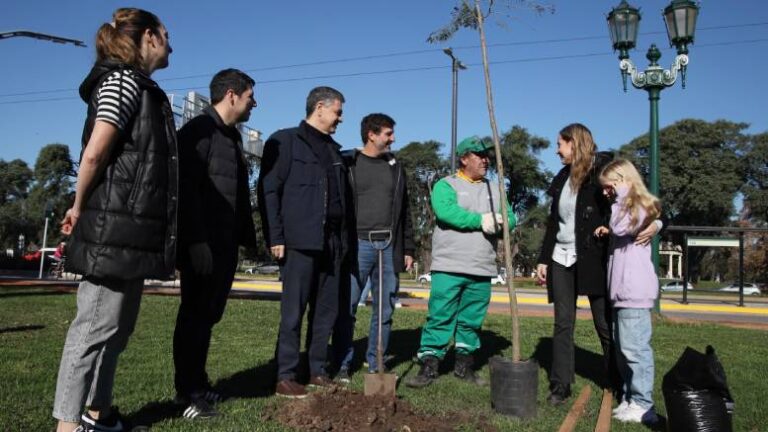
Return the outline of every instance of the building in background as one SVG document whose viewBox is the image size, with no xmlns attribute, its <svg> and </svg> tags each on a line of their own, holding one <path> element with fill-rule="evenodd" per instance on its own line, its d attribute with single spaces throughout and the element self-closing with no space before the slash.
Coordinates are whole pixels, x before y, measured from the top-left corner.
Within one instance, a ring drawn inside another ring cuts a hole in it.
<svg viewBox="0 0 768 432">
<path fill-rule="evenodd" d="M 168 94 L 172 109 L 177 130 L 183 126 L 188 121 L 202 113 L 203 109 L 211 105 L 209 98 L 193 91 L 189 91 L 185 97 L 172 94 Z M 252 128 L 244 124 L 239 124 L 236 126 L 242 135 L 243 149 L 247 156 L 261 158 L 264 143 L 261 137 L 261 131 Z"/>
</svg>

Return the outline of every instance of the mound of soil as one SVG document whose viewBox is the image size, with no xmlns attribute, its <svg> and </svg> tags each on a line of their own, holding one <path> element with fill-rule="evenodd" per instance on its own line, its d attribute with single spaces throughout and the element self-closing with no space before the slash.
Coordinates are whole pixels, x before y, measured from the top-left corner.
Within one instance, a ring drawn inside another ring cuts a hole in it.
<svg viewBox="0 0 768 432">
<path fill-rule="evenodd" d="M 275 405 L 265 413 L 265 418 L 277 421 L 286 426 L 304 431 L 321 432 L 331 431 L 336 432 L 416 432 L 420 431 L 433 432 L 452 432 L 463 426 L 470 426 L 471 430 L 494 431 L 498 430 L 484 419 L 472 417 L 465 413 L 458 413 L 442 416 L 420 414 L 405 400 L 374 396 L 368 396 L 340 387 L 335 386 L 311 394 L 305 399 L 291 400 Z"/>
</svg>

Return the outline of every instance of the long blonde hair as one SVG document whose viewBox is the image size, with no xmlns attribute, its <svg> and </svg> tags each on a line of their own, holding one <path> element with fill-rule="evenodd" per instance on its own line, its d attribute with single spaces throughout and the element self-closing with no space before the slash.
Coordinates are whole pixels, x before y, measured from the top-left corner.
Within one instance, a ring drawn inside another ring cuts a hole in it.
<svg viewBox="0 0 768 432">
<path fill-rule="evenodd" d="M 642 228 L 650 222 L 658 218 L 661 213 L 661 209 L 660 200 L 649 192 L 636 168 L 629 160 L 623 159 L 616 159 L 606 165 L 603 169 L 600 175 L 600 180 L 601 184 L 608 184 L 616 182 L 626 182 L 630 187 L 627 195 L 621 204 L 622 212 L 629 212 L 630 216 L 630 227 L 636 227 L 635 232 Z M 646 211 L 646 219 L 643 221 L 638 221 L 638 214 L 641 207 Z M 643 226 L 637 226 L 639 222 L 643 222 Z"/>
<path fill-rule="evenodd" d="M 593 165 L 594 160 L 597 147 L 594 141 L 590 130 L 582 124 L 578 123 L 574 123 L 564 127 L 559 133 L 560 137 L 564 140 L 572 143 L 572 151 L 570 176 L 571 188 L 574 191 L 578 191 L 588 174 Z"/>
</svg>

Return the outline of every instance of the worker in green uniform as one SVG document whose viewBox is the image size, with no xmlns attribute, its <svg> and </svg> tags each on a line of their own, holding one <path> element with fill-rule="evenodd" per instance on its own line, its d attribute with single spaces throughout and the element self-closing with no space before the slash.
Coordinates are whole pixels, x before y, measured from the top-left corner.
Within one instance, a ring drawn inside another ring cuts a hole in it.
<svg viewBox="0 0 768 432">
<path fill-rule="evenodd" d="M 426 323 L 423 327 L 418 355 L 421 365 L 419 373 L 405 382 L 408 387 L 421 388 L 430 384 L 437 378 L 439 362 L 444 358 L 453 337 L 456 357 L 454 376 L 482 386 L 484 382 L 475 372 L 474 354 L 480 347 L 479 331 L 486 315 L 491 296 L 491 279 L 497 275 L 496 250 L 502 227 L 501 202 L 498 184 L 485 178 L 489 164 L 488 146 L 475 136 L 460 141 L 456 151 L 461 166 L 456 173 L 437 182 L 432 190 L 431 201 L 437 222 L 433 235 L 432 252 L 432 282 Z M 514 228 L 517 220 L 505 198 L 508 211 L 510 229 Z"/>
</svg>

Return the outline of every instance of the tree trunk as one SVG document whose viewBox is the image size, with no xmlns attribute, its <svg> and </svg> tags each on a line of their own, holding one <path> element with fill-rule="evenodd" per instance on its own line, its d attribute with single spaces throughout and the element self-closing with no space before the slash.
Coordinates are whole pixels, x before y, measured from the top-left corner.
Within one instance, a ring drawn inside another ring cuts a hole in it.
<svg viewBox="0 0 768 432">
<path fill-rule="evenodd" d="M 495 117 L 486 41 L 485 37 L 483 17 L 480 7 L 479 0 L 475 0 L 475 11 L 478 22 L 478 28 L 480 36 L 485 80 L 487 105 L 488 109 L 496 157 L 498 181 L 501 197 L 507 197 L 504 187 L 504 170 L 500 142 Z M 507 283 L 512 321 L 512 362 L 520 362 L 519 321 L 517 300 L 513 280 L 512 255 L 511 240 L 508 217 L 508 211 L 505 200 L 500 204 L 503 221 L 503 239 L 506 271 L 508 276 Z"/>
</svg>

